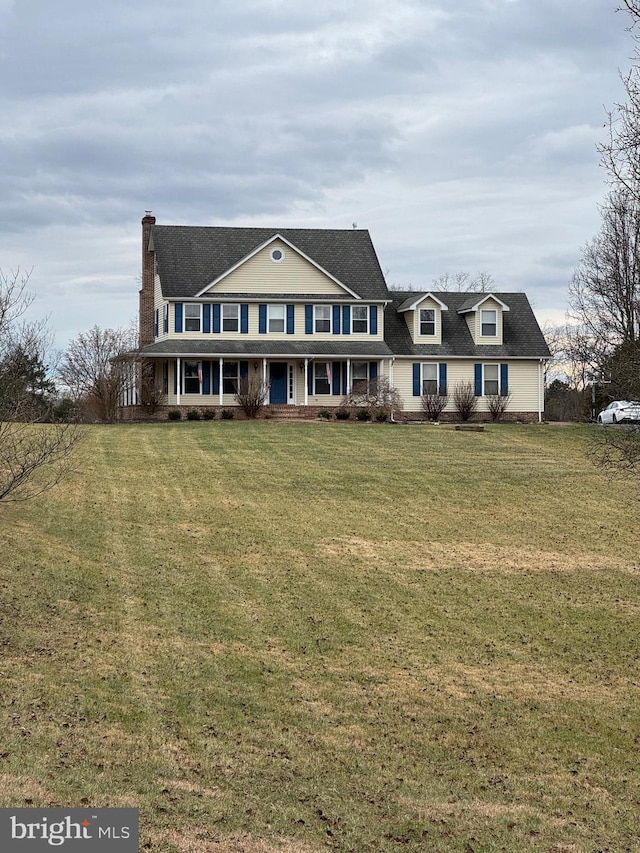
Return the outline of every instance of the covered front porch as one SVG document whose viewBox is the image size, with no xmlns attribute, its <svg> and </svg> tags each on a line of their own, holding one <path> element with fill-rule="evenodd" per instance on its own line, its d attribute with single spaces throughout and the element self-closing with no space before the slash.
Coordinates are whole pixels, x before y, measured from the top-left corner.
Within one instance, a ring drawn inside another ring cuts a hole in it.
<svg viewBox="0 0 640 853">
<path fill-rule="evenodd" d="M 236 396 L 243 380 L 258 381 L 267 389 L 267 404 L 275 406 L 289 405 L 296 406 L 338 405 L 357 383 L 375 379 L 379 376 L 389 375 L 389 359 L 329 359 L 325 356 L 298 358 L 258 358 L 240 359 L 221 356 L 216 359 L 181 357 L 156 362 L 156 382 L 160 382 L 167 405 L 238 406 Z"/>
</svg>

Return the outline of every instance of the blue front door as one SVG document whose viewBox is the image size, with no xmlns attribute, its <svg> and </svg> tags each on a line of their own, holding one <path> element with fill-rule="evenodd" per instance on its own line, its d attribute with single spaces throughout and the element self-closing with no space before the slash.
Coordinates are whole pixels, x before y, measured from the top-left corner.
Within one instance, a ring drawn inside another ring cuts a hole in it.
<svg viewBox="0 0 640 853">
<path fill-rule="evenodd" d="M 285 404 L 287 401 L 287 362 L 270 362 L 270 395 L 269 400 L 271 404 Z"/>
</svg>

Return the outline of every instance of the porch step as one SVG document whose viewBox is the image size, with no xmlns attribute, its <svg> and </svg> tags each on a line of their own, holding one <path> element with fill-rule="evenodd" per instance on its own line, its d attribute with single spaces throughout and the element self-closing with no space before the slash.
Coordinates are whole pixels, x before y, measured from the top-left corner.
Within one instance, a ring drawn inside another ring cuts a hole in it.
<svg viewBox="0 0 640 853">
<path fill-rule="evenodd" d="M 263 412 L 265 416 L 271 418 L 279 420 L 312 420 L 317 418 L 318 410 L 314 407 L 309 407 L 290 405 L 276 405 L 272 404 L 264 407 Z"/>
</svg>

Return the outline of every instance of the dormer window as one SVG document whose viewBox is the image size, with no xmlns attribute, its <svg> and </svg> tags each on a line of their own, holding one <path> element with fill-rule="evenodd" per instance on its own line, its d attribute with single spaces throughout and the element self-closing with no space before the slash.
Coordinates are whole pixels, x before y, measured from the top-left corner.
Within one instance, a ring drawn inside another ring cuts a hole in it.
<svg viewBox="0 0 640 853">
<path fill-rule="evenodd" d="M 482 309 L 481 314 L 481 335 L 484 337 L 496 337 L 497 333 L 497 310 L 493 309 Z"/>
<path fill-rule="evenodd" d="M 420 309 L 419 315 L 420 329 L 420 335 L 427 336 L 435 336 L 435 309 Z"/>
</svg>

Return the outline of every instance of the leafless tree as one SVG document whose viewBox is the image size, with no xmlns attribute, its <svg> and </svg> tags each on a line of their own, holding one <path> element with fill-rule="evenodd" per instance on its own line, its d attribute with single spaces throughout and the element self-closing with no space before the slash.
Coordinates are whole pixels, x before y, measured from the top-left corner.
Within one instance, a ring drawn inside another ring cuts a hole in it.
<svg viewBox="0 0 640 853">
<path fill-rule="evenodd" d="M 137 346 L 137 334 L 135 328 L 103 329 L 95 326 L 87 332 L 79 334 L 70 344 L 63 356 L 59 371 L 60 381 L 67 387 L 72 398 L 86 407 L 93 418 L 101 421 L 112 422 L 116 420 L 119 403 L 127 385 L 131 382 L 134 366 L 138 363 Z"/>
<path fill-rule="evenodd" d="M 261 380 L 256 374 L 249 377 L 241 379 L 236 393 L 235 398 L 248 418 L 256 418 L 266 403 L 269 393 L 269 384 Z"/>
<path fill-rule="evenodd" d="M 499 421 L 504 414 L 508 406 L 511 396 L 510 392 L 506 394 L 489 395 L 487 399 L 487 404 L 492 421 Z"/>
<path fill-rule="evenodd" d="M 430 393 L 424 392 L 421 396 L 421 403 L 423 411 L 430 421 L 438 421 L 448 402 L 449 398 L 447 394 L 442 395 L 437 393 Z"/>
<path fill-rule="evenodd" d="M 477 406 L 477 398 L 475 395 L 474 388 L 471 382 L 459 382 L 454 386 L 453 393 L 453 401 L 457 411 L 462 421 L 466 422 L 472 417 L 476 410 Z"/>
<path fill-rule="evenodd" d="M 634 44 L 631 70 L 621 77 L 626 98 L 623 102 L 617 104 L 607 113 L 608 139 L 599 146 L 602 164 L 608 172 L 612 183 L 625 188 L 636 198 L 640 197 L 640 37 L 639 29 L 640 21 L 640 0 L 623 0 L 623 5 L 616 10 L 628 13 L 631 20 L 628 28 Z"/>
<path fill-rule="evenodd" d="M 486 292 L 491 290 L 494 284 L 493 276 L 489 272 L 480 271 L 473 275 L 468 272 L 446 273 L 433 280 L 434 289 L 438 291 L 451 292 Z"/>
<path fill-rule="evenodd" d="M 403 411 L 402 398 L 399 391 L 390 383 L 387 377 L 379 377 L 372 380 L 357 382 L 349 393 L 342 399 L 342 407 L 349 410 L 364 411 L 368 412 L 371 418 L 375 420 L 378 416 L 391 419 Z"/>
<path fill-rule="evenodd" d="M 51 340 L 44 322 L 26 322 L 24 315 L 34 299 L 28 288 L 29 274 L 18 271 L 9 276 L 0 271 L 0 502 L 25 500 L 52 488 L 69 470 L 72 452 L 80 439 L 80 434 L 76 425 L 65 423 L 41 423 L 45 413 L 40 392 L 49 390 L 50 382 L 46 377 L 45 352 Z"/>
</svg>

